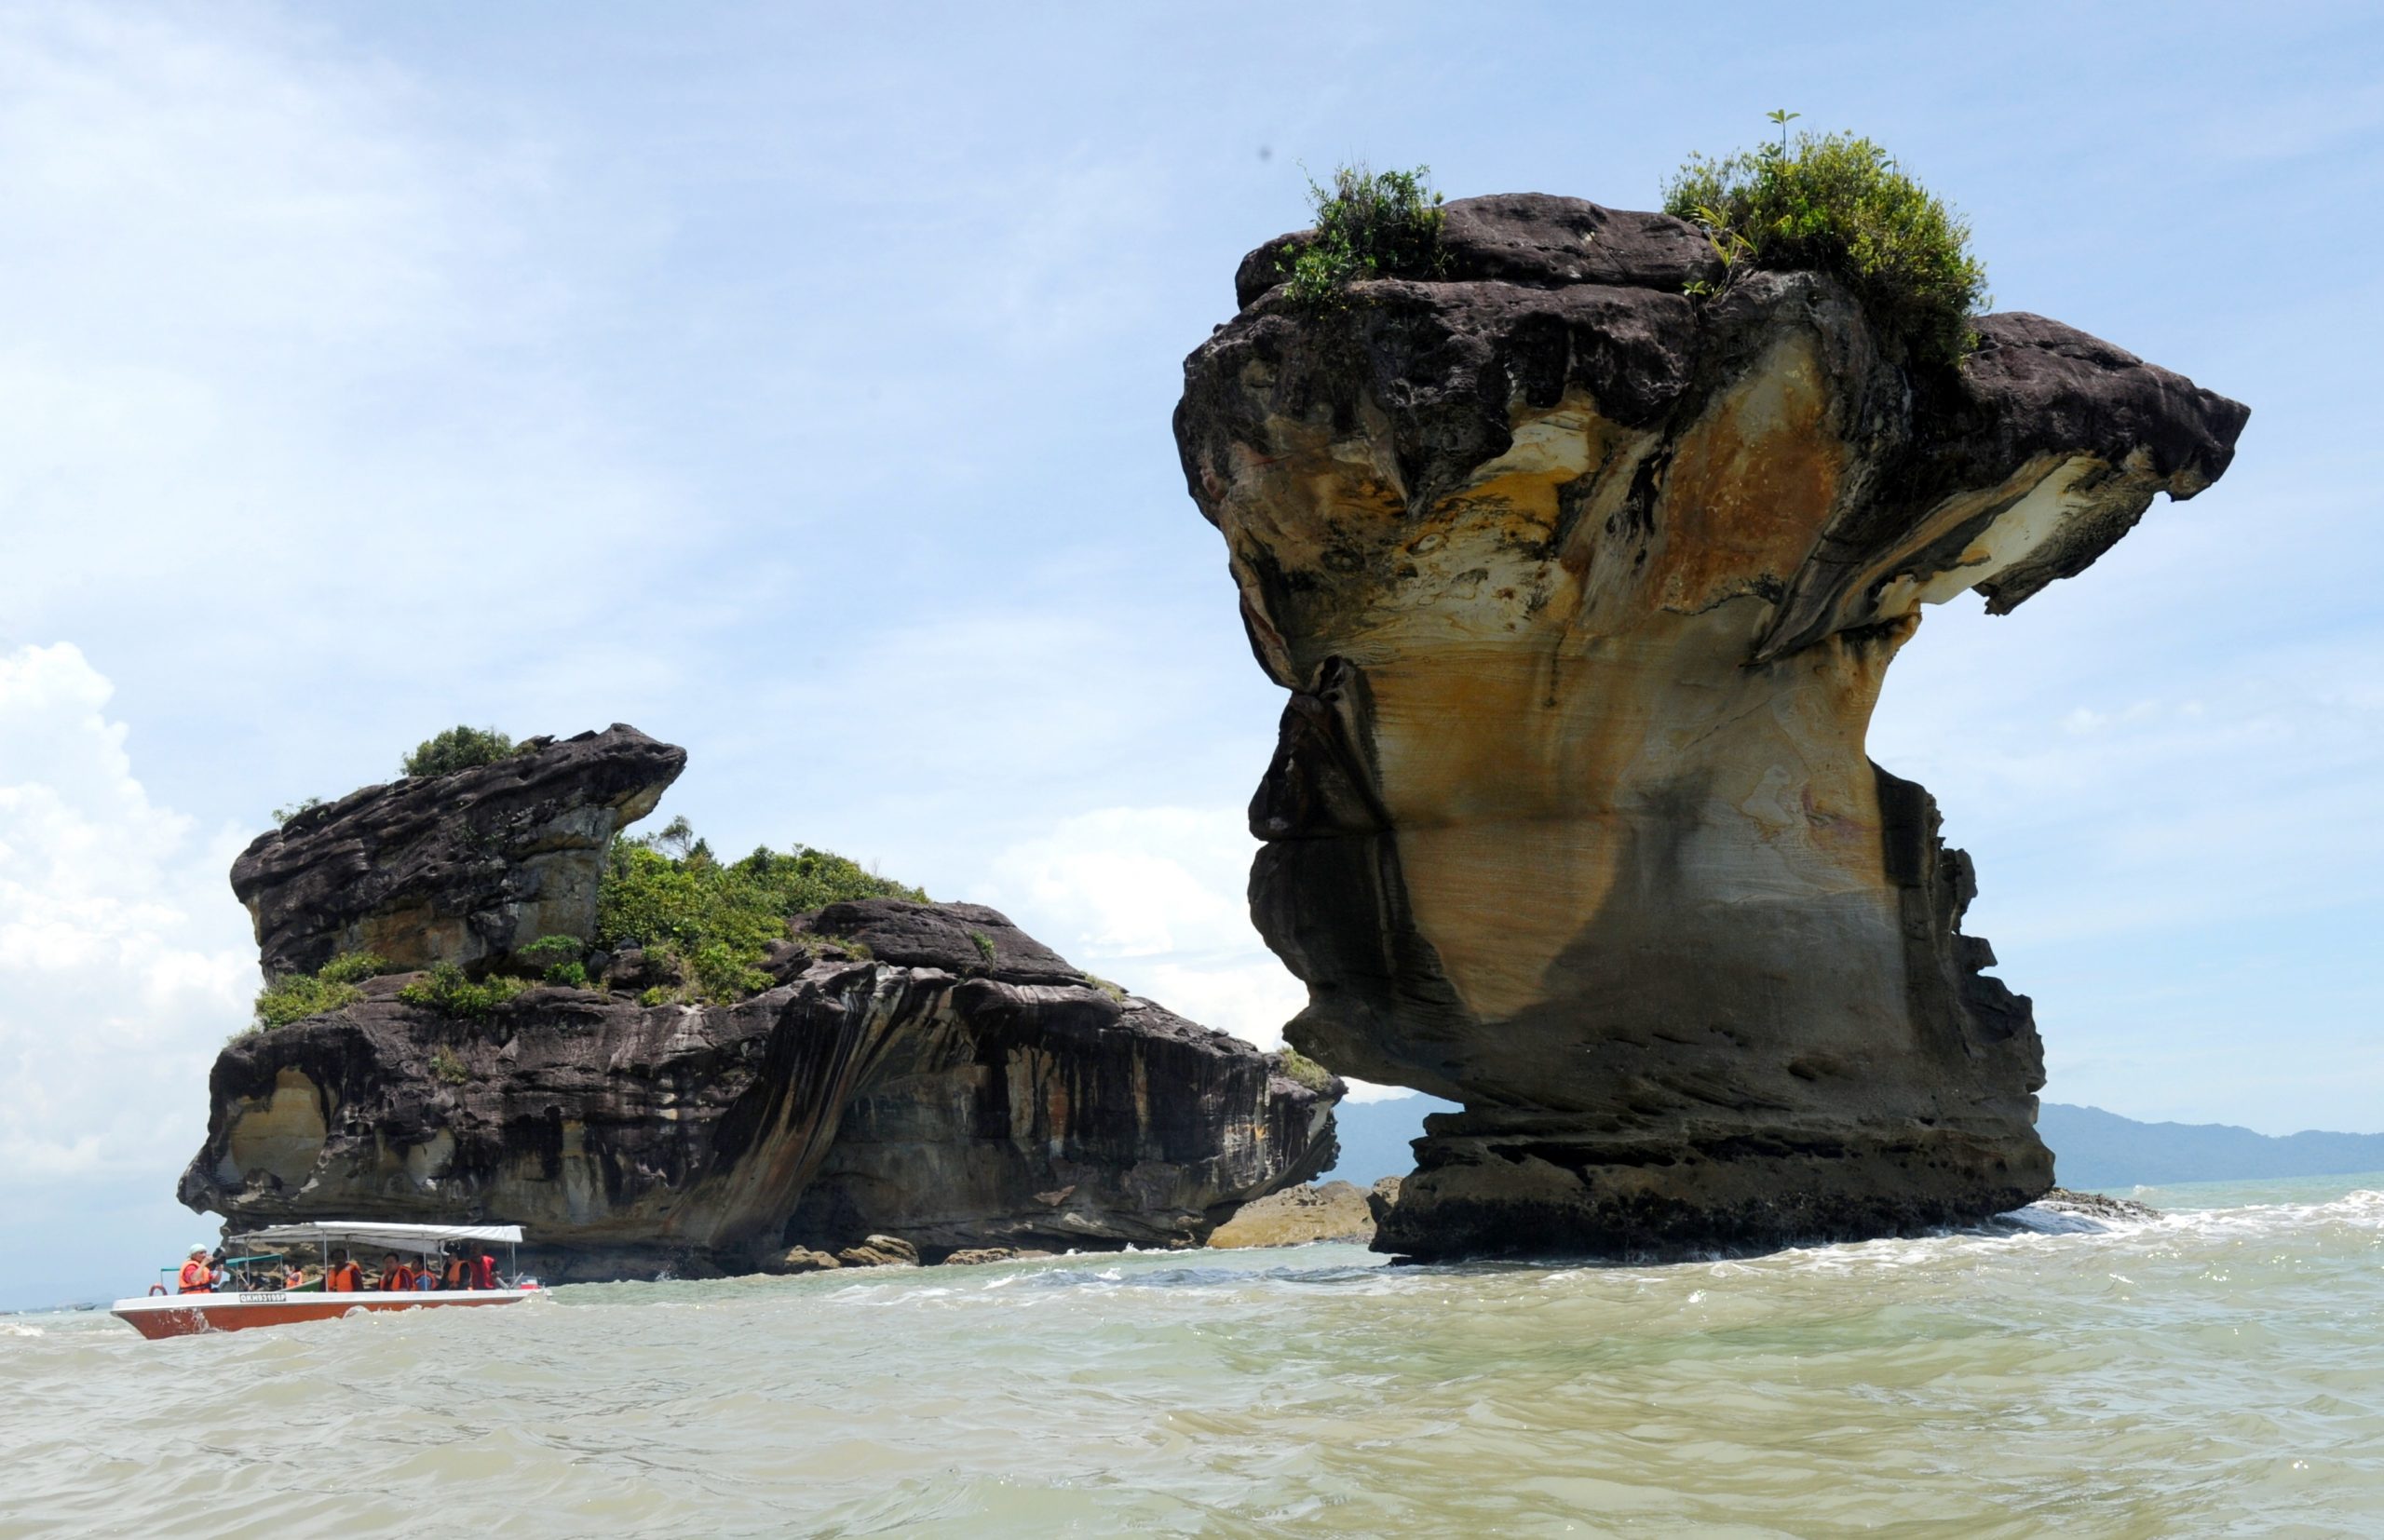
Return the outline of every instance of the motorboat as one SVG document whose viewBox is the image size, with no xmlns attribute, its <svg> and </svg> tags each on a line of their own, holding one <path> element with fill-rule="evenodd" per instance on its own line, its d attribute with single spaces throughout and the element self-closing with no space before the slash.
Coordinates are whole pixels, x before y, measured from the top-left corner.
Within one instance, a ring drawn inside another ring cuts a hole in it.
<svg viewBox="0 0 2384 1540">
<path fill-rule="evenodd" d="M 153 1287 L 148 1297 L 118 1300 L 111 1311 L 150 1340 L 400 1310 L 508 1304 L 535 1296 L 539 1285 L 519 1275 L 518 1249 L 522 1234 L 519 1225 L 445 1225 L 324 1221 L 275 1225 L 230 1236 L 241 1254 L 224 1257 L 210 1290 L 177 1292 L 170 1277 Z M 417 1274 L 413 1261 L 436 1277 L 461 1248 L 470 1288 L 380 1287 L 366 1283 L 347 1291 L 328 1287 L 335 1258 L 393 1255 L 401 1260 L 397 1282 Z M 488 1247 L 505 1246 L 508 1264 L 499 1272 Z M 304 1265 L 311 1250 L 318 1268 L 310 1279 Z"/>
</svg>

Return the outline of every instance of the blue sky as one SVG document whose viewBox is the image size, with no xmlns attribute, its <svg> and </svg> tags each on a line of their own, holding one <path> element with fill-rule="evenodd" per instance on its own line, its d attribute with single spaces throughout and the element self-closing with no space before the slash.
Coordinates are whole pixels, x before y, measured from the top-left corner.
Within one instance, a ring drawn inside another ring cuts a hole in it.
<svg viewBox="0 0 2384 1540">
<path fill-rule="evenodd" d="M 101 1292 L 199 1233 L 169 1192 L 203 1128 L 205 1067 L 254 990 L 252 948 L 222 874 L 275 804 L 386 777 L 404 747 L 456 720 L 559 734 L 622 719 L 691 749 L 670 804 L 725 849 L 801 840 L 873 860 L 941 896 L 994 901 L 1071 956 L 1204 1020 L 1269 1042 L 1299 997 L 1243 918 L 1241 807 L 1267 756 L 1278 702 L 1242 643 L 1220 544 L 1185 498 L 1168 427 L 1182 356 L 1228 315 L 1239 254 L 1304 217 L 1304 169 L 1427 163 L 1450 196 L 1536 189 L 1646 208 L 1683 154 L 1748 142 L 1775 104 L 1881 139 L 1971 217 L 1999 305 L 2058 316 L 2255 406 L 2236 468 L 2197 502 L 2161 506 L 2100 566 L 1997 621 L 1966 601 L 1932 613 L 1889 681 L 1874 755 L 1935 790 L 1984 888 L 1971 920 L 2038 1006 L 2057 1100 L 2265 1129 L 2384 1128 L 2374 937 L 2384 919 L 2384 611 L 2378 520 L 2384 26 L 2371 7 L 820 7 L 417 5 L 0 7 L 0 277 L 11 298 L 0 366 L 0 1303 Z"/>
</svg>

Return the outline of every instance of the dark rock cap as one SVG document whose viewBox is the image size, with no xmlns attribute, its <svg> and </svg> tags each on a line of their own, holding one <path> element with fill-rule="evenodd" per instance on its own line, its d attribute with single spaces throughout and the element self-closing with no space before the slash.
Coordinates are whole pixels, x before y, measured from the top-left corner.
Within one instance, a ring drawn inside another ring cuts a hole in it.
<svg viewBox="0 0 2384 1540">
<path fill-rule="evenodd" d="M 497 762 L 433 777 L 407 777 L 359 790 L 298 816 L 255 840 L 233 865 L 231 885 L 252 917 L 266 975 L 314 970 L 340 952 L 371 950 L 398 964 L 423 966 L 440 961 L 488 966 L 542 935 L 593 936 L 597 882 L 605 850 L 616 832 L 650 812 L 684 766 L 685 751 L 619 723 L 562 740 L 534 737 Z"/>
<path fill-rule="evenodd" d="M 1441 248 L 1444 265 L 1436 281 L 1459 282 L 1492 280 L 1540 288 L 1586 283 L 1681 291 L 1693 282 L 1717 280 L 1724 268 L 1711 242 L 1696 225 L 1667 214 L 1610 209 L 1588 200 L 1533 193 L 1495 195 L 1447 203 Z M 1290 262 L 1315 236 L 1311 230 L 1279 236 L 1245 254 L 1236 273 L 1237 304 L 1245 309 L 1284 280 Z"/>
</svg>

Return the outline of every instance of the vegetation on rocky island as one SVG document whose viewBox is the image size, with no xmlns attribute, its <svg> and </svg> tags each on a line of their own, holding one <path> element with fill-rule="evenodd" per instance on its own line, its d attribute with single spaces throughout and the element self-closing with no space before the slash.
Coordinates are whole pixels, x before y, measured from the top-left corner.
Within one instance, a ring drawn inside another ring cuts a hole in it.
<svg viewBox="0 0 2384 1540">
<path fill-rule="evenodd" d="M 486 1020 L 501 1006 L 530 986 L 524 979 L 496 972 L 475 981 L 457 964 L 443 961 L 435 964 L 427 973 L 398 990 L 397 998 L 402 1003 L 448 1016 Z"/>
<path fill-rule="evenodd" d="M 1782 110 L 1770 115 L 1781 128 L 1781 141 L 1717 159 L 1693 155 L 1665 188 L 1664 211 L 1701 225 L 1727 268 L 1819 268 L 1845 281 L 1870 317 L 1890 355 L 1925 365 L 1950 366 L 1977 344 L 1969 317 L 1987 303 L 1984 267 L 1971 251 L 1969 223 L 1909 176 L 1875 141 L 1845 133 L 1798 134 L 1791 143 L 1786 124 L 1795 115 Z"/>
<path fill-rule="evenodd" d="M 496 762 L 517 751 L 511 736 L 492 727 L 483 728 L 457 725 L 423 741 L 401 760 L 401 775 L 411 777 L 435 777 Z"/>
<path fill-rule="evenodd" d="M 652 836 L 616 838 L 600 883 L 597 943 L 609 951 L 633 947 L 666 952 L 694 998 L 725 1002 L 743 997 L 769 985 L 760 967 L 768 942 L 791 939 L 789 920 L 836 901 L 882 897 L 928 902 L 922 890 L 876 874 L 841 855 L 800 845 L 784 852 L 763 846 L 736 861 L 719 861 L 682 817 Z"/>
<path fill-rule="evenodd" d="M 1309 190 L 1316 223 L 1313 237 L 1304 245 L 1286 244 L 1279 268 L 1286 277 L 1285 295 L 1295 306 L 1314 312 L 1346 304 L 1349 284 L 1376 277 L 1428 277 L 1439 275 L 1445 262 L 1440 246 L 1445 220 L 1442 196 L 1429 186 L 1429 166 L 1407 171 L 1373 172 L 1363 163 L 1337 168 L 1328 188 L 1310 180 Z"/>
<path fill-rule="evenodd" d="M 316 972 L 285 975 L 271 981 L 257 996 L 251 1030 L 267 1030 L 335 1009 L 362 998 L 359 981 L 395 970 L 386 960 L 368 952 L 338 955 Z"/>
<path fill-rule="evenodd" d="M 1333 1076 L 1331 1072 L 1287 1043 L 1279 1050 L 1277 1068 L 1285 1077 L 1312 1091 L 1322 1093 L 1328 1091 Z"/>
</svg>

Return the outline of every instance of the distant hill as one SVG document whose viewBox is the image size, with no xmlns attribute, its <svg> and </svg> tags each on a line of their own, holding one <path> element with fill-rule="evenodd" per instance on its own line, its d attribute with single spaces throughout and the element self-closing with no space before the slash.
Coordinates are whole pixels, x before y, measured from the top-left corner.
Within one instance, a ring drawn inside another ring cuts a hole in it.
<svg viewBox="0 0 2384 1540">
<path fill-rule="evenodd" d="M 2138 1122 L 2095 1108 L 2044 1102 L 2039 1119 L 2039 1133 L 2055 1155 L 2057 1181 L 2072 1188 L 2106 1189 L 2186 1182 L 2332 1175 L 2384 1170 L 2384 1135 L 2307 1131 L 2277 1138 L 2235 1126 Z"/>
<path fill-rule="evenodd" d="M 2384 1135 L 2310 1131 L 2277 1138 L 2235 1126 L 2139 1122 L 2093 1107 L 2045 1102 L 2040 1109 L 2039 1132 L 2056 1155 L 2056 1179 L 2066 1187 L 2093 1190 L 2123 1190 L 2136 1186 L 2384 1171 Z M 1385 1175 L 1405 1175 L 1414 1166 L 1408 1141 L 1421 1135 L 1422 1118 L 1430 1112 L 1456 1110 L 1455 1103 L 1416 1096 L 1386 1101 L 1343 1104 L 1336 1113 L 1343 1155 L 1329 1176 L 1365 1185 Z"/>
</svg>

